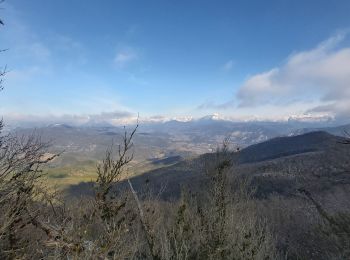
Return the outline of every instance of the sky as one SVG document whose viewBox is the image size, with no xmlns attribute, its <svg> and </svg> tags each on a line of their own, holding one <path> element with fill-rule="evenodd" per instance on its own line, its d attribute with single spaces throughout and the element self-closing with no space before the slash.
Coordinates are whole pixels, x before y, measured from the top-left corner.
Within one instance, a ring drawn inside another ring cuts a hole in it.
<svg viewBox="0 0 350 260">
<path fill-rule="evenodd" d="M 350 118 L 350 0 L 291 0 L 181 1 L 161 0 L 157 1 L 77 0 L 6 0 L 0 11 L 0 16 L 5 25 L 0 27 L 0 48 L 9 50 L 0 53 L 0 66 L 7 66 L 8 71 L 0 98 L 0 114 L 7 120 L 42 120 L 82 122 L 88 120 L 104 120 L 116 123 L 125 122 L 137 116 L 150 119 L 199 117 L 216 113 L 235 120 L 261 119 L 278 120 L 292 116 Z"/>
</svg>

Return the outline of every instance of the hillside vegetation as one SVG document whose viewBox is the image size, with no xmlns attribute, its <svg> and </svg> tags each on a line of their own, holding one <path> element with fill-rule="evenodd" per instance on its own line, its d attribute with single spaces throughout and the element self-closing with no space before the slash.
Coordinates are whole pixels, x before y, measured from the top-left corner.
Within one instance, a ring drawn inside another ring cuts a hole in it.
<svg viewBox="0 0 350 260">
<path fill-rule="evenodd" d="M 136 135 L 133 131 L 125 134 L 121 145 L 107 149 L 105 156 L 96 169 L 96 179 L 88 184 L 72 186 L 66 195 L 48 190 L 42 180 L 42 165 L 53 160 L 56 155 L 42 159 L 48 148 L 31 138 L 12 143 L 12 150 L 4 149 L 12 138 L 4 136 L 2 149 L 1 210 L 0 249 L 1 258 L 10 259 L 16 258 L 35 259 L 45 258 L 56 259 L 68 258 L 81 259 L 345 259 L 350 256 L 349 173 L 349 149 L 346 139 L 319 132 L 292 137 L 279 138 L 249 147 L 239 152 L 230 150 L 229 142 L 225 141 L 216 152 L 203 155 L 195 159 L 189 159 L 134 177 L 125 179 L 127 169 L 133 158 L 133 147 L 132 138 Z"/>
</svg>

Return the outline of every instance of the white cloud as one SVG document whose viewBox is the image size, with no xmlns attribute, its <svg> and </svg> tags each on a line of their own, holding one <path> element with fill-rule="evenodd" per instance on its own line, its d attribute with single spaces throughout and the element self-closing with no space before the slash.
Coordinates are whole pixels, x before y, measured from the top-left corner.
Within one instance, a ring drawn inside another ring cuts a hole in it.
<svg viewBox="0 0 350 260">
<path fill-rule="evenodd" d="M 127 66 L 134 61 L 138 59 L 138 55 L 135 50 L 128 48 L 129 49 L 122 50 L 117 53 L 114 59 L 114 63 L 116 64 L 118 68 L 123 68 Z"/>
<path fill-rule="evenodd" d="M 153 116 L 140 116 L 136 113 L 130 112 L 126 110 L 115 110 L 112 112 L 104 112 L 93 114 L 47 114 L 43 115 L 18 113 L 8 113 L 4 116 L 7 126 L 13 128 L 18 126 L 22 127 L 43 126 L 54 124 L 66 124 L 74 126 L 79 126 L 84 125 L 88 126 L 99 125 L 107 125 L 122 126 L 139 123 L 143 125 L 150 123 L 159 123 L 174 120 L 185 122 L 190 121 L 194 118 L 190 116 L 176 117 L 171 117 L 159 115 Z"/>
<path fill-rule="evenodd" d="M 268 104 L 283 106 L 293 103 L 310 100 L 320 102 L 320 105 L 314 108 L 310 107 L 309 111 L 318 112 L 327 112 L 331 114 L 347 111 L 350 118 L 350 48 L 339 48 L 339 43 L 345 38 L 346 34 L 342 33 L 332 37 L 311 50 L 292 54 L 282 66 L 252 76 L 247 79 L 239 90 L 237 96 L 240 107 L 259 107 Z"/>
</svg>

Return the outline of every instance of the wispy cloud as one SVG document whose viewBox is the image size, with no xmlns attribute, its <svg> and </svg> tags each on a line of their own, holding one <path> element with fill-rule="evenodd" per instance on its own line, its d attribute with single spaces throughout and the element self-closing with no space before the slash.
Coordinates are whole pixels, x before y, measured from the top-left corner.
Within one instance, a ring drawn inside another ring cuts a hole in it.
<svg viewBox="0 0 350 260">
<path fill-rule="evenodd" d="M 6 22 L 6 26 L 2 30 L 0 37 L 2 48 L 9 48 L 9 51 L 4 54 L 7 59 L 11 61 L 10 64 L 13 69 L 18 63 L 22 69 L 25 65 L 27 67 L 42 67 L 46 70 L 50 67 L 55 67 L 55 69 L 62 71 L 63 67 L 75 63 L 69 67 L 76 67 L 86 61 L 83 44 L 69 36 L 54 32 L 55 31 L 45 32 L 35 31 L 31 26 L 30 22 L 26 21 L 21 11 L 12 6 L 11 4 L 6 2 L 5 5 L 6 12 L 4 12 Z"/>
<path fill-rule="evenodd" d="M 51 50 L 43 43 L 41 42 L 35 42 L 33 43 L 21 46 L 21 49 L 18 51 L 21 51 L 21 53 L 36 61 L 43 62 L 48 61 L 52 54 Z"/>
<path fill-rule="evenodd" d="M 139 57 L 137 53 L 134 49 L 130 48 L 128 48 L 118 51 L 114 59 L 114 62 L 118 68 L 124 68 L 131 64 L 132 62 L 136 61 Z"/>
<path fill-rule="evenodd" d="M 216 109 L 223 110 L 221 109 L 233 108 L 231 107 L 235 106 L 236 102 L 232 100 L 228 101 L 224 103 L 216 103 L 212 101 L 208 100 L 198 106 L 197 107 L 198 110 L 205 110 Z"/>
<path fill-rule="evenodd" d="M 11 70 L 6 74 L 6 81 L 12 85 L 13 86 L 19 87 L 19 85 L 24 85 L 22 84 L 27 83 L 34 78 L 46 76 L 51 73 L 51 72 L 50 68 L 46 68 L 39 66 L 30 66 L 32 67 L 27 67 L 23 69 L 19 69 Z"/>
<path fill-rule="evenodd" d="M 222 67 L 223 70 L 229 72 L 227 71 L 231 71 L 234 66 L 234 61 L 232 60 L 228 60 Z"/>
</svg>

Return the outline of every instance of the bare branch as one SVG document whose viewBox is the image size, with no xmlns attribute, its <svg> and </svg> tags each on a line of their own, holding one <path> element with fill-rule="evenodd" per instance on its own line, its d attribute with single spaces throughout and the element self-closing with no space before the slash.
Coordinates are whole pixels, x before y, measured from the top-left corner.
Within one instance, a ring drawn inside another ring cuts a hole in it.
<svg viewBox="0 0 350 260">
<path fill-rule="evenodd" d="M 135 134 L 138 127 L 138 123 L 130 134 L 128 134 L 124 126 L 124 133 L 123 137 L 122 144 L 118 146 L 117 158 L 116 158 L 112 147 L 106 151 L 105 157 L 101 163 L 97 166 L 97 174 L 98 176 L 96 182 L 97 185 L 96 190 L 96 198 L 102 209 L 103 215 L 108 215 L 109 208 L 108 207 L 108 195 L 114 183 L 119 181 L 124 170 L 127 165 L 132 161 L 133 157 L 133 153 L 130 154 L 130 150 L 132 149 L 133 145 L 132 140 Z"/>
</svg>

